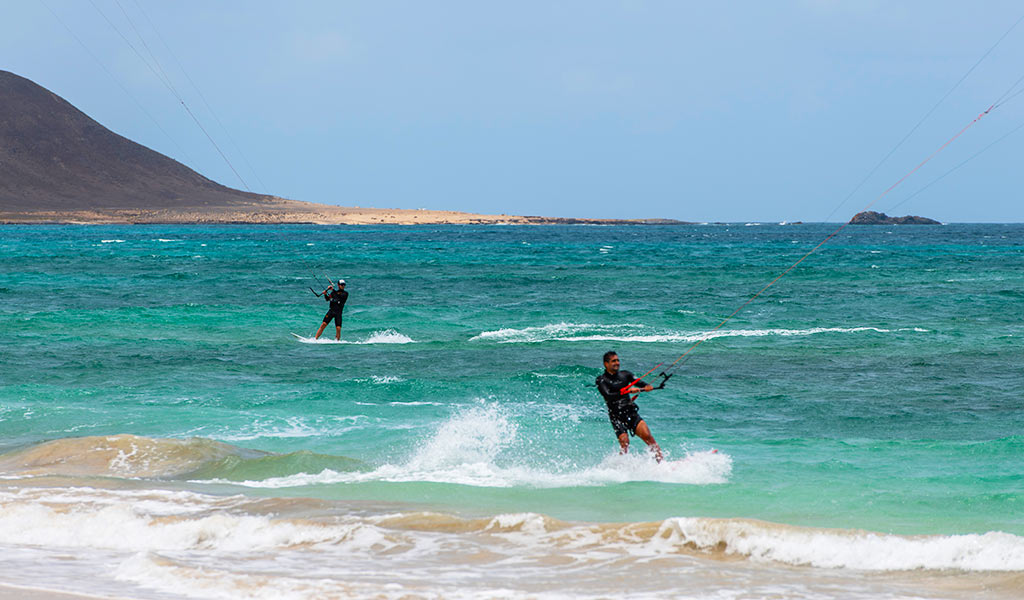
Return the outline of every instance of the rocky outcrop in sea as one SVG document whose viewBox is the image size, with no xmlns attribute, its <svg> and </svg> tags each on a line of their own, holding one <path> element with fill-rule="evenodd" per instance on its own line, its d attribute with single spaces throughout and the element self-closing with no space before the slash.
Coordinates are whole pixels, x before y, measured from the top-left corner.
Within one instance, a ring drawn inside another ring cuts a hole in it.
<svg viewBox="0 0 1024 600">
<path fill-rule="evenodd" d="M 941 225 L 941 222 L 929 218 L 918 216 L 914 216 L 890 217 L 884 213 L 872 211 L 864 211 L 856 214 L 850 221 L 849 224 L 862 225 Z"/>
</svg>

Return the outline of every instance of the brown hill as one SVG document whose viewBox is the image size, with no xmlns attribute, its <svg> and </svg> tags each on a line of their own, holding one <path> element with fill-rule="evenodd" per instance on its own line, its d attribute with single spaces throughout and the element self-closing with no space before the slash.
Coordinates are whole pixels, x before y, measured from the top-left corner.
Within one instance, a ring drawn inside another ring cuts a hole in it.
<svg viewBox="0 0 1024 600">
<path fill-rule="evenodd" d="M 248 193 L 226 187 L 210 180 L 172 159 L 110 131 L 57 95 L 29 80 L 0 69 L 0 210 L 13 211 L 33 210 L 160 209 L 248 204 L 272 201 L 271 197 Z"/>
</svg>

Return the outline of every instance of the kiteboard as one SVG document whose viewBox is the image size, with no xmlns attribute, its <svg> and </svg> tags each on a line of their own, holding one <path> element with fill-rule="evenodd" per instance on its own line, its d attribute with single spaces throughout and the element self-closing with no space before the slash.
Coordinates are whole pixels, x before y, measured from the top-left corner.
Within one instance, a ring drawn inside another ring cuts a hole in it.
<svg viewBox="0 0 1024 600">
<path fill-rule="evenodd" d="M 303 336 L 297 333 L 291 332 L 291 335 L 295 337 L 299 342 L 309 344 L 340 344 L 344 342 L 330 338 L 318 339 L 313 337 Z"/>
</svg>

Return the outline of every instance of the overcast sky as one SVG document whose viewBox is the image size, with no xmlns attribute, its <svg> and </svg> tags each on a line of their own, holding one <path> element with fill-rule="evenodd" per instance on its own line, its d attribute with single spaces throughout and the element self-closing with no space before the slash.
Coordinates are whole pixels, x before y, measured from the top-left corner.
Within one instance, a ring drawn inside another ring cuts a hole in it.
<svg viewBox="0 0 1024 600">
<path fill-rule="evenodd" d="M 0 68 L 22 75 L 57 93 L 107 127 L 233 187 L 295 199 L 332 204 L 557 216 L 662 217 L 699 221 L 841 221 L 859 211 L 963 128 L 1024 76 L 1024 23 L 1020 23 L 848 201 L 843 200 L 1024 13 L 1021 2 L 901 1 L 686 2 L 682 1 L 338 2 L 90 0 L 7 0 L 0 9 Z M 1023 93 L 991 112 L 913 176 L 873 205 L 879 211 L 935 217 L 943 221 L 1024 222 L 1024 129 Z M 244 181 L 239 178 L 157 75 L 161 69 Z M 1007 137 L 951 174 L 952 169 L 1007 133 Z"/>
</svg>

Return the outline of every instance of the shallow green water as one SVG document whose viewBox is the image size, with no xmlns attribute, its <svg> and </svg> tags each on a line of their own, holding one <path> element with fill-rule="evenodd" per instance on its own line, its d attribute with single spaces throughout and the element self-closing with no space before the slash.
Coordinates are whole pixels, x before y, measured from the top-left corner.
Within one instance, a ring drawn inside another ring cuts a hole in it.
<svg viewBox="0 0 1024 600">
<path fill-rule="evenodd" d="M 829 225 L 733 225 L 630 227 L 0 226 L 0 444 L 7 450 L 60 438 L 128 433 L 155 438 L 202 437 L 290 457 L 214 467 L 187 479 L 194 489 L 414 504 L 470 515 L 530 511 L 570 520 L 647 521 L 676 516 L 750 517 L 780 523 L 913 534 L 1000 531 L 1024 535 L 1024 376 L 1024 225 L 852 226 L 785 277 L 696 351 L 665 389 L 640 398 L 641 413 L 672 459 L 715 448 L 724 459 L 690 466 L 683 476 L 650 471 L 636 440 L 633 460 L 617 462 L 615 440 L 593 383 L 604 350 L 617 349 L 625 367 L 638 373 L 679 354 L 835 228 Z M 312 273 L 349 281 L 343 344 L 303 344 L 290 334 L 311 335 L 326 308 L 307 288 L 324 286 Z"/>
</svg>

